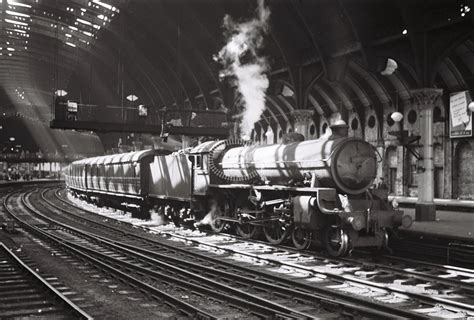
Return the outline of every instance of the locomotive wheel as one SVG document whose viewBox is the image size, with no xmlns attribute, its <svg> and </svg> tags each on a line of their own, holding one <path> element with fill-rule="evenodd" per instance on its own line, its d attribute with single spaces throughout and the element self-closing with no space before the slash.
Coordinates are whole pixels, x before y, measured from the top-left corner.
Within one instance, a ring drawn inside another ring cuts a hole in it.
<svg viewBox="0 0 474 320">
<path fill-rule="evenodd" d="M 375 253 L 380 254 L 386 251 L 390 252 L 391 250 L 388 245 L 389 237 L 389 236 L 386 230 L 383 230 L 382 233 L 381 238 L 382 236 L 382 243 L 378 246 L 375 249 Z"/>
<path fill-rule="evenodd" d="M 240 236 L 245 239 L 248 239 L 255 238 L 260 234 L 261 228 L 260 226 L 251 224 L 247 222 L 249 218 L 245 218 L 243 223 L 236 223 L 235 226 L 236 233 Z M 244 207 L 243 210 L 247 209 L 254 210 L 254 206 L 250 204 L 250 207 Z M 257 214 L 256 218 L 260 218 L 260 214 Z"/>
<path fill-rule="evenodd" d="M 292 240 L 294 247 L 298 250 L 303 250 L 308 249 L 311 243 L 312 237 L 312 232 L 308 230 L 300 228 L 301 227 L 295 227 L 292 232 Z"/>
<path fill-rule="evenodd" d="M 217 204 L 216 210 L 212 210 L 211 214 L 211 218 L 210 225 L 213 232 L 218 233 L 222 232 L 226 226 L 228 224 L 224 221 L 219 219 L 219 217 L 228 216 L 228 215 L 230 211 L 230 206 L 228 202 L 224 199 L 220 199 Z"/>
<path fill-rule="evenodd" d="M 338 257 L 346 255 L 350 247 L 349 242 L 349 237 L 344 229 L 337 227 L 331 226 L 325 229 L 323 236 L 323 241 L 325 248 L 332 257 Z"/>
<path fill-rule="evenodd" d="M 210 225 L 213 232 L 215 233 L 219 233 L 223 231 L 226 225 L 225 221 L 220 220 L 217 216 L 212 216 L 211 219 Z"/>
<path fill-rule="evenodd" d="M 239 224 L 238 222 L 236 225 L 236 231 L 238 235 L 245 239 L 250 239 L 256 236 L 258 232 L 259 228 L 259 226 L 254 225 L 247 223 Z"/>
<path fill-rule="evenodd" d="M 274 221 L 269 222 L 267 226 L 263 227 L 263 231 L 266 238 L 269 243 L 276 245 L 280 244 L 285 240 L 286 240 L 289 234 L 289 227 L 285 224 L 281 222 L 278 220 Z"/>
</svg>

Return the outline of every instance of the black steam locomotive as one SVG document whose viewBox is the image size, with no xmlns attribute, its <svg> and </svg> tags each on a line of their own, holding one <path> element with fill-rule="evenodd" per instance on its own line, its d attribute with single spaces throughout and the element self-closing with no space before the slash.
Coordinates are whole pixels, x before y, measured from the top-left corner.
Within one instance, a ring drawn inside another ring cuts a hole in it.
<svg viewBox="0 0 474 320">
<path fill-rule="evenodd" d="M 214 232 L 221 232 L 228 226 L 234 226 L 237 233 L 244 238 L 252 238 L 263 232 L 266 239 L 273 244 L 279 244 L 291 237 L 294 246 L 299 249 L 306 249 L 313 240 L 319 240 L 333 257 L 345 255 L 352 247 L 382 247 L 387 245 L 387 231 L 402 225 L 407 226 L 411 225 L 411 218 L 396 210 L 389 204 L 383 191 L 371 189 L 376 173 L 376 154 L 369 142 L 356 138 L 347 138 L 347 125 L 331 126 L 332 135 L 315 140 L 286 142 L 272 145 L 252 145 L 236 140 L 208 141 L 193 148 L 169 154 L 151 150 L 85 159 L 72 163 L 66 170 L 66 183 L 69 189 L 101 204 L 133 206 L 144 215 L 152 207 L 176 223 L 209 224 Z"/>
</svg>

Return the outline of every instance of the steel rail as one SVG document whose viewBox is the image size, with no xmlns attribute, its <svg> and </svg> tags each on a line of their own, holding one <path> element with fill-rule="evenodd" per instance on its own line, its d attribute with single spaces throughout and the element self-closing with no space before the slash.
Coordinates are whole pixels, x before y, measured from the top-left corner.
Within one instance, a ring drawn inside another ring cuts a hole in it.
<svg viewBox="0 0 474 320">
<path fill-rule="evenodd" d="M 430 297 L 420 294 L 412 292 L 409 292 L 396 288 L 385 283 L 377 283 L 365 280 L 352 276 L 346 276 L 320 270 L 316 271 L 311 268 L 292 263 L 286 262 L 284 263 L 278 260 L 266 257 L 262 257 L 257 254 L 234 250 L 226 249 L 232 251 L 238 254 L 280 265 L 289 266 L 295 269 L 301 270 L 315 274 L 319 274 L 327 277 L 341 281 L 347 281 L 367 286 L 385 290 L 390 290 L 396 293 L 408 296 L 411 298 L 427 304 L 435 305 L 440 303 L 452 307 L 452 310 L 457 312 L 469 310 L 474 312 L 474 305 L 457 302 L 437 297 Z M 183 239 L 184 240 L 198 243 L 206 246 L 213 247 L 217 249 L 224 250 L 220 247 L 212 244 L 201 242 L 197 240 L 174 234 L 170 234 L 170 236 Z"/>
<path fill-rule="evenodd" d="M 474 312 L 474 306 L 464 303 L 450 300 L 438 297 L 430 297 L 413 292 L 403 290 L 384 283 L 383 284 L 364 280 L 357 277 L 345 275 L 338 275 L 333 273 L 320 271 L 315 271 L 310 268 L 306 268 L 300 265 L 289 263 L 283 263 L 277 260 L 267 258 L 263 258 L 257 255 L 250 254 L 246 252 L 234 251 L 237 253 L 262 260 L 264 260 L 281 265 L 287 265 L 297 269 L 303 270 L 309 272 L 322 274 L 326 276 L 344 281 L 349 281 L 382 289 L 389 289 L 390 291 L 405 295 L 411 298 L 431 305 L 440 303 L 444 305 L 452 308 L 452 311 L 460 312 L 468 310 Z M 472 290 L 472 285 L 467 283 L 455 280 L 447 280 L 434 276 L 420 274 L 419 272 L 397 270 L 391 267 L 383 266 L 386 270 L 406 276 L 407 273 L 411 273 L 412 277 L 425 280 L 434 281 L 455 287 Z M 199 242 L 199 241 L 174 234 L 169 234 L 171 236 L 199 243 L 211 247 L 222 249 L 222 248 L 211 244 Z M 63 199 L 65 203 L 71 204 Z M 84 211 L 88 211 L 81 208 L 80 209 Z M 355 263 L 352 260 L 351 263 Z M 84 219 L 84 217 L 79 218 Z"/>
<path fill-rule="evenodd" d="M 414 318 L 414 317 L 425 318 L 429 318 L 421 314 L 417 314 L 401 309 L 373 302 L 363 298 L 348 296 L 338 292 L 324 288 L 311 286 L 298 282 L 293 281 L 254 270 L 251 271 L 261 277 L 269 278 L 274 281 L 284 282 L 290 286 L 299 287 L 305 290 L 317 291 L 318 293 L 327 297 L 331 297 L 331 300 L 334 304 L 334 298 L 349 301 L 348 305 L 354 305 L 365 306 L 365 313 L 367 309 L 374 309 L 381 314 L 385 314 L 397 315 L 401 317 Z M 205 256 L 197 253 L 175 247 L 143 237 L 109 225 L 79 215 L 64 209 L 56 206 L 57 209 L 72 215 L 78 218 L 94 224 L 96 224 L 114 231 L 126 236 L 133 236 L 133 237 L 159 246 L 168 247 L 169 250 L 180 251 L 187 254 L 192 254 L 202 259 L 214 260 L 214 263 L 226 264 L 231 267 L 239 269 L 245 272 L 249 272 L 252 269 L 232 264 Z M 173 234 L 172 236 L 206 245 L 211 247 L 212 245 L 207 244 Z M 311 270 L 310 272 L 314 275 L 316 273 L 323 273 L 321 272 Z M 88 212 L 86 209 L 78 208 L 84 211 Z M 218 249 L 223 249 L 217 246 L 213 246 Z M 280 265 L 284 265 L 280 262 L 276 263 Z M 71 205 L 68 201 L 64 203 Z M 245 254 L 241 252 L 237 252 L 240 254 Z M 266 260 L 261 258 L 257 258 L 261 260 Z M 336 302 L 342 304 L 345 302 Z M 328 277 L 332 274 L 328 273 Z"/>
<path fill-rule="evenodd" d="M 21 220 L 7 206 L 8 195 L 4 200 L 3 205 L 6 211 L 21 225 L 26 229 L 37 235 L 47 239 L 58 245 L 91 262 L 95 265 L 116 275 L 127 281 L 132 285 L 137 287 L 144 291 L 149 292 L 154 296 L 164 299 L 169 304 L 185 314 L 192 317 L 196 317 L 206 319 L 217 319 L 217 318 L 181 300 L 170 295 L 165 292 L 151 286 L 146 283 L 100 261 L 91 256 L 86 254 L 62 241 L 57 239 L 46 232 Z"/>
<path fill-rule="evenodd" d="M 347 258 L 341 258 L 341 261 L 366 267 L 375 267 L 379 270 L 383 270 L 388 271 L 401 276 L 408 277 L 415 279 L 421 279 L 427 281 L 434 282 L 438 284 L 442 284 L 455 287 L 461 289 L 474 293 L 474 283 L 464 282 L 460 280 L 454 279 L 448 279 L 439 277 L 435 275 L 414 270 L 402 270 L 396 267 L 385 265 L 379 263 L 371 262 L 362 262 Z M 440 272 L 444 272 L 442 270 L 438 268 Z M 474 273 L 473 276 L 474 279 Z"/>
<path fill-rule="evenodd" d="M 88 251 L 90 255 L 100 256 L 105 259 L 123 267 L 127 269 L 134 269 L 139 272 L 167 281 L 176 283 L 183 288 L 191 288 L 196 291 L 215 297 L 221 300 L 226 301 L 244 308 L 251 309 L 256 313 L 265 316 L 279 316 L 295 318 L 312 318 L 312 316 L 291 308 L 282 306 L 271 301 L 242 291 L 198 275 L 188 271 L 145 256 L 127 248 L 123 248 L 107 240 L 104 240 L 92 234 L 67 225 L 44 215 L 25 201 L 24 205 L 30 210 L 43 219 L 55 224 L 66 230 L 68 230 L 94 241 L 121 251 L 126 253 L 135 259 L 139 258 L 171 270 L 194 280 L 200 283 L 204 283 L 211 287 L 218 288 L 221 292 L 210 289 L 185 281 L 130 263 L 98 253 L 98 252 L 53 235 L 58 241 L 61 241 L 80 250 Z M 228 295 L 229 292 L 236 296 Z"/>
<path fill-rule="evenodd" d="M 407 258 L 391 256 L 384 256 L 383 257 L 387 259 L 394 260 L 404 261 L 418 265 L 424 265 L 428 267 L 436 268 L 442 270 L 442 268 L 456 272 L 472 273 L 474 278 L 474 270 L 455 266 L 447 265 L 440 266 L 440 265 L 424 261 L 415 260 Z M 60 189 L 56 189 L 54 193 L 55 197 L 61 202 L 68 206 L 73 207 L 84 212 L 91 214 L 96 214 L 93 212 L 78 206 L 71 202 L 62 198 L 59 194 Z M 474 289 L 474 284 L 453 280 L 455 281 L 450 280 L 445 284 L 450 285 L 455 285 L 464 289 Z M 81 219 L 87 220 L 93 223 L 100 223 L 98 222 L 76 214 L 58 206 L 44 197 L 44 200 L 57 209 L 62 210 Z M 330 259 L 332 261 L 341 262 L 336 259 L 318 255 L 313 252 L 307 254 L 317 259 L 324 260 Z M 305 251 L 296 251 L 294 248 L 281 245 L 277 247 L 299 254 L 306 253 Z M 430 278 L 435 277 L 437 281 L 446 281 L 445 279 L 429 275 L 422 275 Z M 399 272 L 403 272 L 403 274 L 411 273 L 417 277 L 417 272 L 412 273 L 412 271 L 399 270 Z M 268 242 L 257 240 L 252 241 L 266 245 L 271 246 Z M 241 238 L 229 234 L 225 235 L 241 241 Z M 148 228 L 141 226 L 132 226 L 135 228 L 139 228 L 146 231 Z M 379 264 L 375 264 L 378 266 L 390 269 L 391 267 Z M 129 223 L 121 221 L 116 221 L 122 224 L 129 224 Z M 115 231 L 125 233 L 120 228 Z M 107 228 L 111 228 L 111 225 L 104 224 Z M 355 263 L 364 264 L 364 263 L 355 261 Z M 342 260 L 347 258 L 339 258 Z M 433 281 L 434 279 L 429 279 Z"/>
<path fill-rule="evenodd" d="M 64 295 L 53 286 L 36 272 L 27 265 L 17 256 L 4 244 L 0 241 L 0 246 L 7 255 L 23 270 L 33 278 L 36 283 L 37 283 L 48 292 L 49 292 L 55 301 L 59 302 L 59 304 L 64 306 L 68 309 L 70 314 L 74 317 L 80 319 L 84 319 L 91 320 L 94 318 L 83 310 Z M 6 203 L 6 199 L 9 197 L 8 194 L 4 201 L 4 208 L 8 211 L 5 205 Z"/>
</svg>

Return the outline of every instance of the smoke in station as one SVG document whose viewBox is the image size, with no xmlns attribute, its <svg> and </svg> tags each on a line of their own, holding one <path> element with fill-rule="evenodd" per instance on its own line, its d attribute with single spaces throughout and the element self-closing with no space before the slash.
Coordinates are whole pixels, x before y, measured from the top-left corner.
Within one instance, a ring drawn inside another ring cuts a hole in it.
<svg viewBox="0 0 474 320">
<path fill-rule="evenodd" d="M 238 23 L 228 15 L 224 16 L 223 23 L 226 37 L 229 39 L 227 43 L 214 58 L 214 59 L 222 64 L 224 68 L 219 75 L 222 80 L 225 77 L 230 77 L 240 93 L 243 110 L 241 124 L 240 122 L 241 136 L 244 139 L 249 139 L 250 135 L 255 123 L 259 120 L 265 109 L 265 96 L 269 83 L 266 73 L 269 67 L 266 57 L 259 55 L 259 51 L 262 49 L 264 37 L 268 32 L 269 24 L 270 10 L 265 5 L 263 0 L 259 0 L 256 15 L 252 20 Z"/>
</svg>

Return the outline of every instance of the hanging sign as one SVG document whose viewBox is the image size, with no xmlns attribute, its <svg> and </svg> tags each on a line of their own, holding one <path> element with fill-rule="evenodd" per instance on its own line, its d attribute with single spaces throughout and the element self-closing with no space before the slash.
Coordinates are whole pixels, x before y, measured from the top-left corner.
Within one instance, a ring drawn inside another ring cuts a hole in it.
<svg viewBox="0 0 474 320">
<path fill-rule="evenodd" d="M 468 108 L 469 103 L 472 101 L 470 95 L 468 91 L 464 91 L 460 92 L 450 93 L 450 138 L 455 138 L 472 137 L 472 127 L 473 119 L 472 112 Z"/>
<path fill-rule="evenodd" d="M 67 104 L 67 111 L 70 113 L 77 113 L 78 109 L 78 105 L 77 102 L 69 101 L 68 99 Z"/>
</svg>

